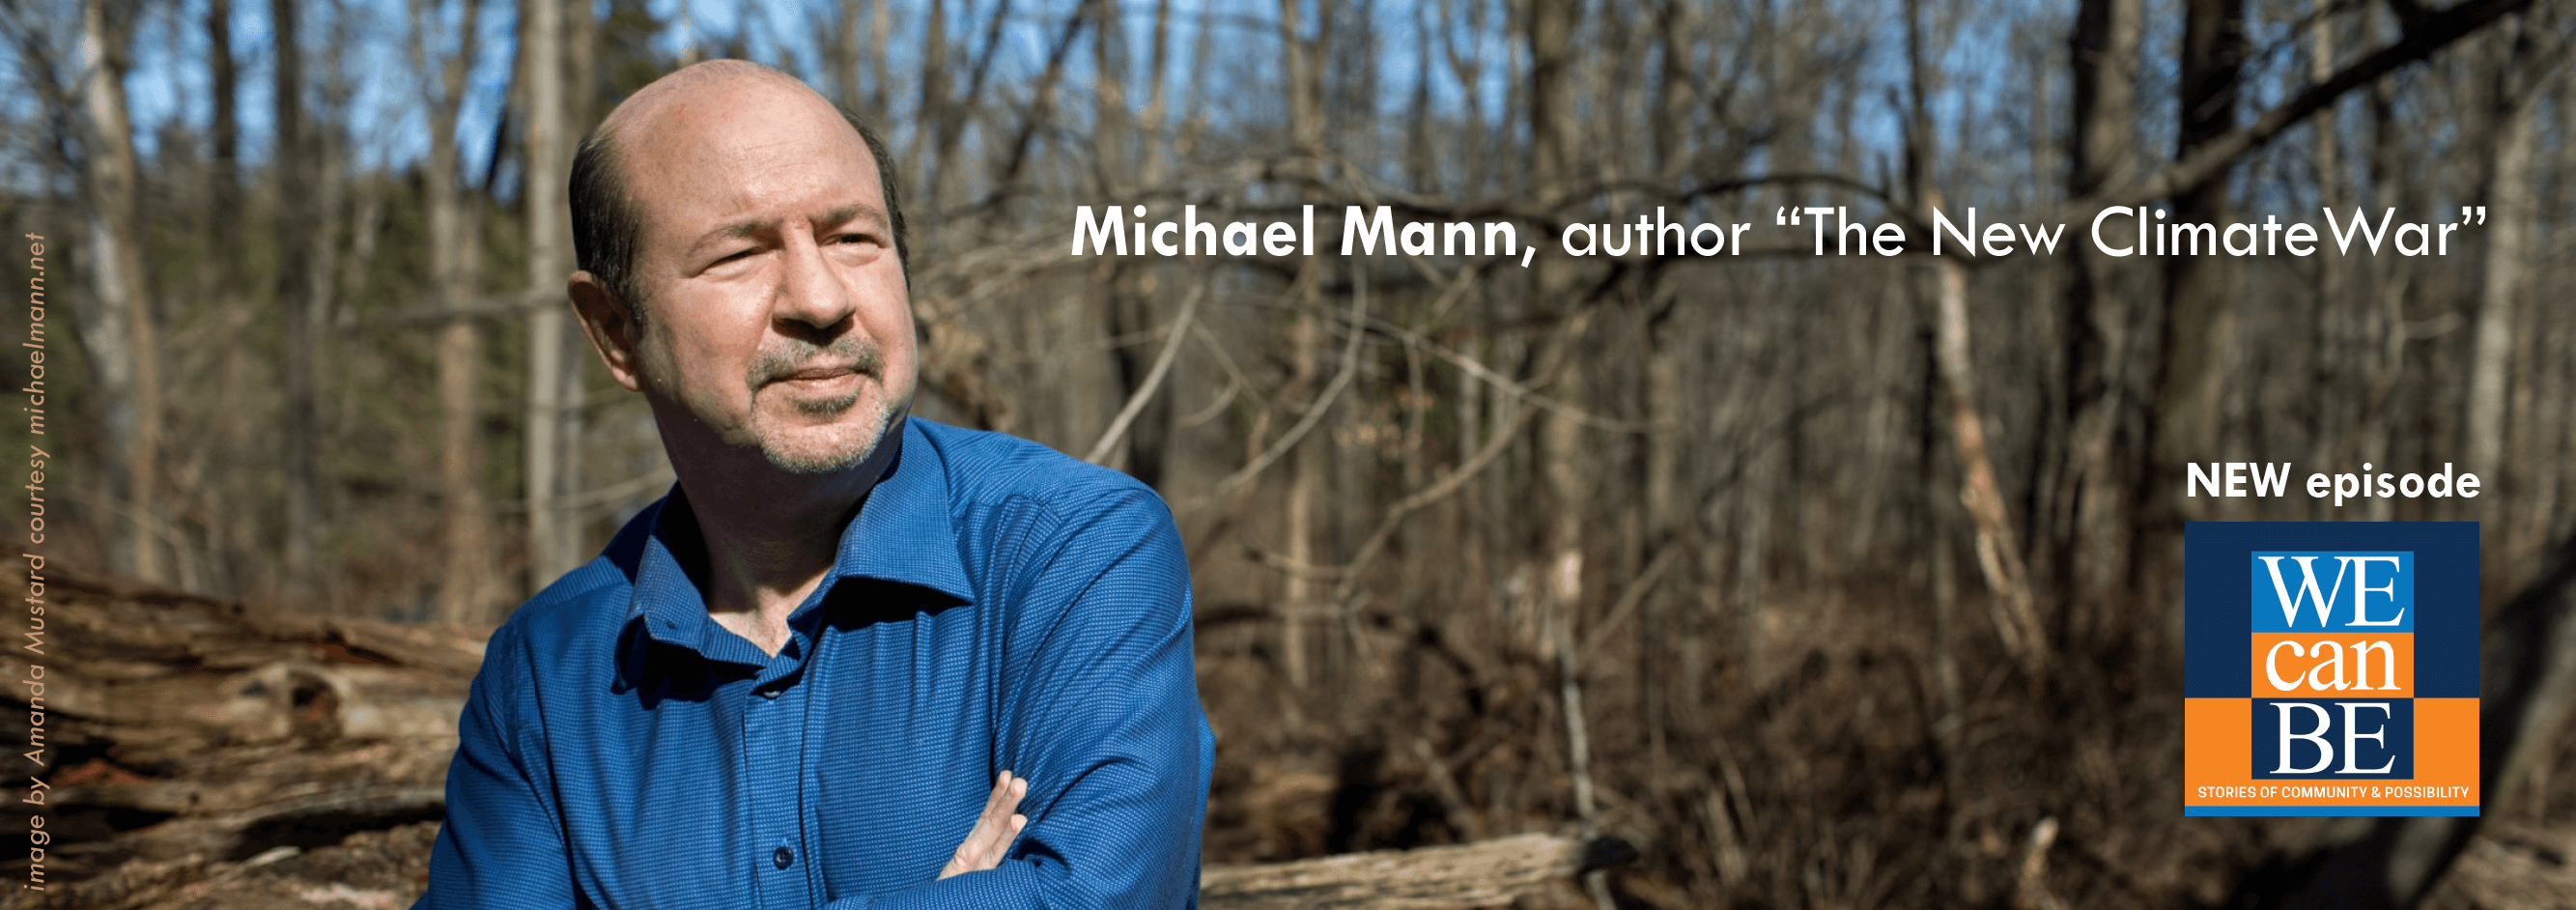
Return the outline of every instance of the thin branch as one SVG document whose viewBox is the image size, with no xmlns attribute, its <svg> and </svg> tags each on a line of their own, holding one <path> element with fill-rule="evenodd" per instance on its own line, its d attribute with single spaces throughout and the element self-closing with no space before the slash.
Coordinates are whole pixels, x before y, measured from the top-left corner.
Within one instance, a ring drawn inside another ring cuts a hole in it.
<svg viewBox="0 0 2576 910">
<path fill-rule="evenodd" d="M 668 486 L 676 481 L 676 475 L 665 466 L 634 477 L 579 493 L 558 496 L 553 500 L 558 508 L 569 509 L 588 508 L 617 502 Z M 526 499 L 513 499 L 494 503 L 489 510 L 496 514 L 512 514 L 524 512 L 529 508 Z"/>
<path fill-rule="evenodd" d="M 1577 649 L 1577 657 L 1583 661 L 1595 660 L 1611 634 L 1636 611 L 1661 579 L 1678 560 L 1685 548 L 1667 542 L 1655 555 L 1622 594 L 1620 599 L 1598 624 L 1584 633 Z"/>
<path fill-rule="evenodd" d="M 1202 410 L 1180 418 L 1176 421 L 1176 425 L 1185 428 L 1193 428 L 1213 419 L 1233 402 L 1241 390 L 1241 385 L 1230 377 L 1226 386 L 1209 406 Z"/>
<path fill-rule="evenodd" d="M 1060 80 L 1066 59 L 1075 40 L 1091 17 L 1087 8 L 1078 7 L 1070 16 L 1052 48 L 1018 132 L 1008 146 L 1010 150 L 1003 158 L 1004 164 L 993 182 L 995 187 L 992 194 L 974 204 L 976 209 L 991 209 L 1013 194 L 1028 160 L 1031 145 L 1043 124 L 1047 122 L 1055 87 Z"/>
<path fill-rule="evenodd" d="M 1197 307 L 1206 293 L 1206 283 L 1201 283 L 1192 287 L 1174 323 L 1168 329 L 1169 335 L 1144 381 L 1128 400 L 1083 460 L 1095 464 L 1102 463 L 1160 387 L 1185 340 Z"/>
<path fill-rule="evenodd" d="M 1207 496 L 1208 500 L 1221 499 L 1231 494 L 1274 464 L 1307 435 L 1351 382 L 1357 371 L 1359 350 L 1365 335 L 1367 295 L 1365 278 L 1356 282 L 1349 324 L 1349 332 L 1338 373 L 1323 392 L 1291 429 L 1250 463 L 1219 482 Z"/>
<path fill-rule="evenodd" d="M 1674 429 L 1673 425 L 1664 422 L 1623 420 L 1601 416 L 1546 395 L 1493 370 L 1475 358 L 1432 340 L 1418 332 L 1394 324 L 1372 321 L 1371 326 L 1407 342 L 1418 345 L 1516 399 L 1525 400 L 1551 412 L 1592 428 L 1615 432 L 1650 434 Z"/>
<path fill-rule="evenodd" d="M 1538 409 L 1531 401 L 1523 400 L 1510 421 L 1495 432 L 1475 455 L 1432 484 L 1394 504 L 1350 562 L 1342 566 L 1322 568 L 1316 571 L 1341 576 L 1335 598 L 1336 602 L 1349 602 L 1361 572 L 1391 541 L 1397 529 L 1411 514 L 1450 496 L 1504 453 Z"/>
<path fill-rule="evenodd" d="M 1255 394 L 1251 401 L 1265 415 L 1271 406 L 1260 398 L 1256 384 L 1244 372 L 1213 334 L 1201 323 L 1192 327 L 1192 333 L 1215 359 L 1219 367 L 1227 376 L 1229 381 L 1227 397 L 1236 394 L 1238 390 L 1253 390 Z M 1213 418 L 1212 412 L 1206 415 L 1193 415 L 1194 419 L 1182 421 L 1186 425 Z"/>
<path fill-rule="evenodd" d="M 2527 8 L 2532 0 L 2467 0 L 2442 12 L 2409 19 L 2401 38 L 2265 112 L 2250 124 L 2208 141 L 2189 155 L 2144 180 L 2070 201 L 2064 210 L 2078 212 L 2112 205 L 2179 196 L 2224 176 L 2233 162 L 2346 95 L 2404 66 L 2422 60 L 2506 14 Z"/>
</svg>

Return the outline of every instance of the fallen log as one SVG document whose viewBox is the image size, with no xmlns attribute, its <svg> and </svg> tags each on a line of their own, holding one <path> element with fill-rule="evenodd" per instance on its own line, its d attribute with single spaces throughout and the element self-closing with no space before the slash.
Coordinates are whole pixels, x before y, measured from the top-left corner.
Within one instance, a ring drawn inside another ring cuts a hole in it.
<svg viewBox="0 0 2576 910">
<path fill-rule="evenodd" d="M 1475 910 L 1512 905 L 1553 885 L 1570 885 L 1582 873 L 1627 861 L 1637 855 L 1627 844 L 1611 839 L 1589 842 L 1543 834 L 1526 834 L 1470 844 L 1354 854 L 1271 864 L 1209 867 L 1202 874 L 1201 906 L 1206 910 L 1264 910 L 1294 908 L 1337 910 Z M 88 881 L 59 884 L 49 893 L 21 892 L 0 896 L 0 906 L 15 910 L 77 907 L 92 910 L 263 910 L 274 908 L 408 907 L 422 892 L 436 823 L 423 821 L 361 833 L 319 849 L 280 843 L 238 860 L 212 861 L 202 853 L 164 860 L 135 860 Z"/>
<path fill-rule="evenodd" d="M 44 692 L 0 687 L 0 700 L 28 710 L 41 694 L 49 746 L 64 757 L 49 768 L 54 839 L 45 858 L 46 892 L 0 889 L 0 909 L 191 910 L 406 908 L 425 886 L 428 857 L 444 805 L 439 786 L 454 745 L 453 721 L 489 629 L 405 626 L 268 611 L 240 603 L 114 584 L 56 581 Z M 1443 910 L 1509 906 L 1591 906 L 1572 885 L 1581 875 L 1635 855 L 1621 842 L 1527 834 L 1459 845 L 1204 869 L 1201 904 L 1211 910 L 1311 907 L 1350 910 Z M 2576 577 L 2576 543 L 2570 543 L 2560 570 L 2539 581 L 2491 624 L 2488 665 L 2490 737 L 2513 733 L 2485 753 L 2500 768 L 2516 745 L 2548 740 L 2568 713 L 2552 680 L 2567 674 L 2568 590 Z M 2482 907 L 2576 907 L 2576 877 L 2566 873 L 2576 846 L 2562 831 L 2509 829 L 2462 834 L 2418 874 L 2441 875 Z M 0 712 L 0 737 L 27 737 L 26 711 Z M 26 679 L 26 659 L 0 656 L 0 679 Z M 1331 792 L 1338 782 L 1320 774 L 1292 789 L 1311 795 Z M 7 874 L 25 880 L 29 862 L 15 859 Z M 2277 903 L 2287 888 L 2247 903 Z"/>
<path fill-rule="evenodd" d="M 172 869 L 217 868 L 279 845 L 319 846 L 341 842 L 351 834 L 439 816 L 438 790 L 455 747 L 455 723 L 490 629 L 399 624 L 271 610 L 255 604 L 56 573 L 44 593 L 52 605 L 42 640 L 0 655 L 0 712 L 0 739 L 36 758 L 52 840 L 42 861 L 46 880 L 112 889 L 204 876 Z M 6 862 L 11 877 L 33 880 L 33 856 Z M 88 900 L 66 906 L 105 906 Z"/>
<path fill-rule="evenodd" d="M 42 691 L 24 687 L 0 698 L 48 715 L 41 723 L 56 758 L 49 807 L 57 834 L 45 862 L 46 891 L 0 891 L 0 909 L 73 907 L 121 910 L 408 906 L 425 886 L 428 854 L 444 808 L 441 784 L 455 745 L 454 725 L 489 628 L 411 626 L 274 611 L 250 604 L 110 581 L 57 577 L 49 593 L 56 604 Z M 1322 907 L 1358 910 L 1461 910 L 1508 905 L 1635 855 L 1624 843 L 1529 834 L 1475 843 L 1203 870 L 1202 904 L 1212 910 Z M 21 655 L 0 655 L 0 678 L 27 679 L 31 664 Z M 10 864 L 14 875 L 32 871 L 24 861 Z"/>
<path fill-rule="evenodd" d="M 1463 845 L 1351 854 L 1272 864 L 1209 867 L 1202 874 L 1201 905 L 1204 910 L 1313 910 L 1468 910 L 1509 905 L 1521 896 L 1636 857 L 1634 849 L 1615 838 L 1589 842 L 1543 834 L 1525 834 Z"/>
</svg>

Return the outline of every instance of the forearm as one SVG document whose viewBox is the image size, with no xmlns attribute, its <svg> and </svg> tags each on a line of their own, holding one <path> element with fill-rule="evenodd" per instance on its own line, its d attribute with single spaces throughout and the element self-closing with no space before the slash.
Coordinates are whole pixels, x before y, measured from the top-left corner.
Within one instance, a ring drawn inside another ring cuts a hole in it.
<svg viewBox="0 0 2576 910">
<path fill-rule="evenodd" d="M 1145 910 L 1178 910 L 1195 905 L 1199 864 L 1198 847 L 1194 839 L 1184 850 L 1175 849 L 1170 855 L 1135 857 L 1136 869 L 1073 869 L 1053 855 L 1020 855 L 1006 860 L 994 868 L 877 894 L 843 896 L 826 904 L 826 910 L 1083 910 L 1115 908 Z"/>
<path fill-rule="evenodd" d="M 1014 612 L 1028 623 L 1015 638 L 1036 646 L 1015 655 L 1006 697 L 1011 711 L 999 734 L 1002 764 L 1028 776 L 1027 826 L 997 866 L 933 882 L 867 895 L 835 895 L 831 910 L 939 910 L 992 907 L 1061 910 L 1104 908 L 1166 910 L 1195 907 L 1212 741 L 1196 692 L 1186 560 L 1166 511 L 1144 494 L 1121 521 L 1099 516 L 1063 527 L 1060 548 L 1035 563 L 1080 578 L 1027 584 L 1025 590 L 1048 592 Z"/>
<path fill-rule="evenodd" d="M 1018 837 L 1005 839 L 970 871 L 920 885 L 864 895 L 840 895 L 827 906 L 841 910 L 880 908 L 907 910 L 996 907 L 1083 910 L 1090 908 L 1188 908 L 1196 905 L 1209 743 L 1203 717 L 1192 700 L 1188 710 L 1172 710 L 1164 723 L 1138 724 L 1110 740 L 1129 746 L 1087 756 L 1085 762 L 1053 768 L 1028 782 L 1042 792 Z M 987 819 L 1010 810 L 988 802 Z M 959 853 L 976 844 L 983 822 Z"/>
</svg>

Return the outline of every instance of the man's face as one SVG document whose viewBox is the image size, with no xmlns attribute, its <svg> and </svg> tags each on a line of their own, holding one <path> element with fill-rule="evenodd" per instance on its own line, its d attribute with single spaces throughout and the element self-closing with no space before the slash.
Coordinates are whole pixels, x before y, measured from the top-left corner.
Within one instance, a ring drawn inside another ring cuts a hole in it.
<svg viewBox="0 0 2576 910">
<path fill-rule="evenodd" d="M 740 79 L 720 89 L 688 92 L 621 130 L 625 183 L 644 221 L 634 265 L 643 325 L 634 337 L 634 371 L 620 380 L 649 394 L 668 445 L 714 442 L 730 448 L 756 448 L 775 466 L 796 473 L 828 472 L 860 464 L 915 390 L 916 352 L 907 291 L 874 161 L 859 134 L 820 98 L 792 87 Z"/>
</svg>

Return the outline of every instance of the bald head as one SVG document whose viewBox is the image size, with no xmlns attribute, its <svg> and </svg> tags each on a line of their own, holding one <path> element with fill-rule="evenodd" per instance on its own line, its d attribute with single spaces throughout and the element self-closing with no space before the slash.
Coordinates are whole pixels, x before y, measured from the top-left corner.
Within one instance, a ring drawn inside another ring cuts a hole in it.
<svg viewBox="0 0 2576 910">
<path fill-rule="evenodd" d="M 759 109 L 772 115 L 838 118 L 861 138 L 874 162 L 897 257 L 908 268 L 905 225 L 884 142 L 866 122 L 829 102 L 796 77 L 758 63 L 726 59 L 701 62 L 660 77 L 619 104 L 580 144 L 572 164 L 568 190 L 577 265 L 642 316 L 642 305 L 650 289 L 636 274 L 636 257 L 650 226 L 627 181 L 630 170 L 627 147 L 634 138 L 706 132 L 744 109 L 747 96 L 765 96 Z"/>
<path fill-rule="evenodd" d="M 677 70 L 651 82 L 620 103 L 601 123 L 598 133 L 613 134 L 641 125 L 696 104 L 719 103 L 744 91 L 776 91 L 807 98 L 827 110 L 832 105 L 795 77 L 761 64 L 741 60 L 721 59 L 702 62 Z"/>
</svg>

